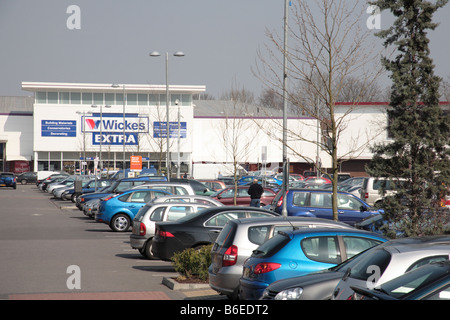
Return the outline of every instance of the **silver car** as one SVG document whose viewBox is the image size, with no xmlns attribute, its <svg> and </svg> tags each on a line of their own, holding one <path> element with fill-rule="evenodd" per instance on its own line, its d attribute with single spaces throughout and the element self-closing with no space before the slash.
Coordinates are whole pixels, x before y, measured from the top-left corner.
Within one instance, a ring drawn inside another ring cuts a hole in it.
<svg viewBox="0 0 450 320">
<path fill-rule="evenodd" d="M 156 223 L 163 221 L 175 221 L 185 216 L 197 213 L 199 210 L 210 207 L 212 205 L 181 201 L 179 202 L 167 202 L 155 203 L 149 202 L 140 209 L 134 218 L 132 224 L 132 233 L 130 236 L 130 244 L 133 249 L 138 249 L 143 256 L 149 259 L 153 259 L 152 248 L 152 244 L 155 231 Z"/>
<path fill-rule="evenodd" d="M 144 189 L 144 188 L 161 190 L 166 191 L 172 194 L 177 195 L 195 195 L 195 192 L 191 186 L 187 184 L 179 183 L 169 182 L 151 181 L 153 182 L 148 182 L 132 188 L 133 189 Z"/>
<path fill-rule="evenodd" d="M 429 236 L 427 237 L 415 237 L 392 240 L 382 244 L 370 250 L 372 252 L 361 257 L 357 263 L 347 270 L 333 292 L 332 299 L 339 300 L 345 300 L 353 296 L 354 291 L 350 287 L 362 287 L 372 289 L 409 271 L 431 262 L 449 260 L 450 250 L 450 236 Z"/>
<path fill-rule="evenodd" d="M 231 299 L 237 299 L 239 290 L 239 280 L 242 274 L 243 263 L 247 258 L 251 256 L 253 250 L 280 231 L 291 231 L 295 228 L 310 228 L 323 227 L 353 229 L 354 228 L 347 224 L 327 219 L 300 217 L 269 217 L 265 218 L 254 218 L 238 219 L 229 221 L 222 230 L 213 246 L 211 253 L 212 264 L 209 267 L 209 283 L 211 288 L 222 294 L 226 295 Z"/>
<path fill-rule="evenodd" d="M 200 204 L 208 204 L 214 206 L 223 206 L 223 204 L 219 201 L 212 198 L 208 196 L 194 195 L 167 195 L 165 196 L 160 196 L 155 198 L 151 200 L 151 203 L 173 202 L 181 202 L 179 201 L 188 202 L 192 202 Z"/>
</svg>

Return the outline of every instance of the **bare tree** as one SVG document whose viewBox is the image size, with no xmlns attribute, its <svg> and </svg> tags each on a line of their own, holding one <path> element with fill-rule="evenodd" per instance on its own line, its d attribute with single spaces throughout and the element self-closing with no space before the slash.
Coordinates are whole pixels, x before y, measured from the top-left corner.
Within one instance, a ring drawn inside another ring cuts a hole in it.
<svg viewBox="0 0 450 320">
<path fill-rule="evenodd" d="M 320 127 L 322 139 L 309 139 L 301 132 L 288 132 L 289 140 L 304 140 L 316 145 L 331 158 L 331 172 L 333 176 L 333 218 L 338 221 L 337 200 L 337 181 L 339 165 L 338 146 L 340 135 L 347 129 L 348 121 L 344 120 L 354 110 L 351 106 L 344 112 L 337 112 L 337 102 L 343 97 L 351 79 L 358 79 L 357 89 L 351 93 L 351 101 L 359 102 L 373 85 L 383 70 L 380 65 L 379 50 L 375 50 L 375 41 L 370 38 L 372 34 L 363 23 L 367 5 L 365 1 L 326 0 L 292 1 L 291 11 L 293 15 L 289 28 L 289 45 L 285 51 L 283 38 L 271 31 L 267 31 L 270 46 L 266 47 L 268 55 L 260 54 L 256 73 L 267 87 L 276 88 L 278 93 L 283 94 L 283 59 L 288 59 L 286 75 L 289 81 L 290 87 L 286 88 L 286 96 L 290 104 L 296 107 L 298 112 L 316 120 L 319 124 L 311 127 L 310 131 Z M 293 149 L 288 144 L 287 148 L 296 155 L 317 166 L 318 161 Z"/>
<path fill-rule="evenodd" d="M 236 90 L 232 88 L 229 93 L 230 94 L 231 108 L 227 109 L 224 113 L 225 118 L 219 129 L 223 140 L 223 144 L 227 158 L 230 158 L 233 165 L 234 187 L 234 205 L 236 205 L 237 190 L 237 183 L 240 167 L 239 165 L 247 161 L 248 156 L 253 139 L 253 135 L 249 135 L 249 129 L 252 123 L 252 121 L 244 117 L 247 111 L 247 105 L 244 101 L 249 101 L 253 99 L 253 94 L 250 98 L 246 97 L 247 91 L 245 90 Z"/>
</svg>

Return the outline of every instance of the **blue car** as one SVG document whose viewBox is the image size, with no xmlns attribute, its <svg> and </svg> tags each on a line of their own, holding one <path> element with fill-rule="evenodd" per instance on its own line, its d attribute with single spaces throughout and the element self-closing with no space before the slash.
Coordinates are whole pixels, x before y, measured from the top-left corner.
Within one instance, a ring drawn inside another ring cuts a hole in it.
<svg viewBox="0 0 450 320">
<path fill-rule="evenodd" d="M 108 224 L 113 231 L 118 232 L 124 232 L 128 230 L 132 221 L 139 210 L 142 207 L 148 202 L 157 197 L 168 195 L 172 194 L 163 190 L 145 189 L 132 189 L 116 195 L 112 195 L 101 199 L 98 211 L 95 215 L 95 220 L 101 222 Z"/>
<path fill-rule="evenodd" d="M 367 249 L 387 241 L 387 239 L 378 234 L 366 232 L 361 230 L 325 228 L 323 229 L 300 229 L 287 233 L 281 232 L 254 250 L 252 256 L 245 261 L 243 268 L 243 273 L 240 279 L 240 285 L 239 298 L 245 300 L 255 300 L 260 298 L 265 290 L 272 282 L 283 279 L 300 276 L 333 267 L 342 262 Z"/>
<path fill-rule="evenodd" d="M 0 172 L 0 187 L 11 187 L 14 189 L 16 189 L 16 179 L 14 173 L 4 172 Z"/>
<path fill-rule="evenodd" d="M 272 202 L 270 209 L 281 214 L 283 205 L 283 201 L 286 201 L 286 207 L 289 216 L 301 216 L 322 218 L 329 219 L 333 219 L 332 204 L 332 191 L 325 189 L 290 189 L 285 196 L 281 190 L 277 195 Z M 383 209 L 375 209 L 359 198 L 348 192 L 338 191 L 337 195 L 339 220 L 352 226 L 370 216 L 384 213 Z"/>
<path fill-rule="evenodd" d="M 243 176 L 242 178 L 238 180 L 237 185 L 240 186 L 244 185 L 248 185 L 252 183 L 254 179 L 258 179 L 258 183 L 261 184 L 263 182 L 277 186 L 281 186 L 282 184 L 282 180 L 276 178 L 271 176 Z"/>
<path fill-rule="evenodd" d="M 128 178 L 120 179 L 115 181 L 108 187 L 93 193 L 83 194 L 76 198 L 76 205 L 78 209 L 82 211 L 85 203 L 90 200 L 103 198 L 111 195 L 118 194 L 124 191 L 151 181 L 166 181 L 165 177 L 144 176 L 136 178 Z"/>
</svg>

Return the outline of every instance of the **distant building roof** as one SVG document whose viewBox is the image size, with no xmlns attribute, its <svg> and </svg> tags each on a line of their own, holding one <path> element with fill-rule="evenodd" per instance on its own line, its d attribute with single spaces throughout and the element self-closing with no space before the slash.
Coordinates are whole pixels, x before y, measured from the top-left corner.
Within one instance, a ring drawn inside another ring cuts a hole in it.
<svg viewBox="0 0 450 320">
<path fill-rule="evenodd" d="M 30 97 L 26 96 L 0 96 L 0 115 L 32 115 L 33 113 L 34 96 Z"/>
<path fill-rule="evenodd" d="M 231 117 L 254 118 L 283 118 L 283 111 L 278 109 L 265 107 L 258 105 L 225 100 L 193 100 L 194 110 L 194 118 L 218 118 Z M 305 118 L 307 117 L 301 117 L 297 114 L 288 112 L 288 118 Z"/>
</svg>

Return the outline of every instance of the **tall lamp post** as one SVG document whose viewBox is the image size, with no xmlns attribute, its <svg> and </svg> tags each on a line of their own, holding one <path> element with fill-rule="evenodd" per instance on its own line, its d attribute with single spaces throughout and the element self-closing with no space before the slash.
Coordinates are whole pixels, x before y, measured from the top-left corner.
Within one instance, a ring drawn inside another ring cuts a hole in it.
<svg viewBox="0 0 450 320">
<path fill-rule="evenodd" d="M 166 73 L 166 162 L 167 178 L 169 182 L 170 180 L 170 166 L 169 155 L 170 151 L 169 142 L 169 137 L 170 133 L 169 126 L 170 125 L 169 120 L 169 92 L 168 67 L 169 55 L 167 51 L 166 53 L 165 69 Z M 149 53 L 149 56 L 154 57 L 159 57 L 160 53 L 156 51 L 152 51 L 154 52 Z M 173 54 L 173 56 L 178 57 L 183 57 L 185 53 L 178 51 Z"/>
<path fill-rule="evenodd" d="M 102 118 L 103 112 L 102 110 L 103 106 L 101 104 L 100 107 L 100 127 L 99 125 L 100 133 L 100 154 L 99 158 L 100 166 L 100 171 L 104 170 L 103 169 L 102 156 L 102 142 L 103 138 L 102 131 L 103 123 Z M 95 105 L 91 105 L 92 108 L 96 108 L 99 106 Z M 111 108 L 111 106 L 107 105 L 104 107 L 108 108 Z"/>
<path fill-rule="evenodd" d="M 122 85 L 123 89 L 123 95 L 122 99 L 123 105 L 123 159 L 122 168 L 124 176 L 124 178 L 126 177 L 125 174 L 126 165 L 125 154 L 126 135 L 125 130 L 125 106 L 126 102 L 125 89 L 125 84 Z M 113 88 L 117 88 L 121 86 L 118 84 L 113 84 L 112 86 Z"/>
</svg>

